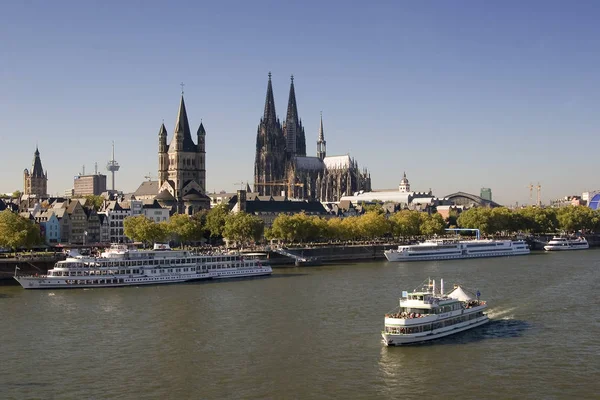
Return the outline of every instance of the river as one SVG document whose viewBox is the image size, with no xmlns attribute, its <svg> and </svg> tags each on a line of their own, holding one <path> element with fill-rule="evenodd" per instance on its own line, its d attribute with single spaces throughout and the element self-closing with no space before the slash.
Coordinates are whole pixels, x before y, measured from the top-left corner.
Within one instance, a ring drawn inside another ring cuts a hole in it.
<svg viewBox="0 0 600 400">
<path fill-rule="evenodd" d="M 0 399 L 323 399 L 392 399 L 445 398 L 474 399 L 597 399 L 600 392 L 600 250 L 583 251 L 487 259 L 408 263 L 370 262 L 303 268 L 281 268 L 268 278 L 158 286 L 76 290 L 28 291 L 16 286 L 0 287 Z M 388 349 L 380 343 L 384 314 L 395 308 L 402 290 L 412 290 L 428 278 L 444 278 L 447 290 L 456 282 L 480 290 L 482 299 L 489 301 L 491 322 L 487 325 L 428 344 Z"/>
</svg>

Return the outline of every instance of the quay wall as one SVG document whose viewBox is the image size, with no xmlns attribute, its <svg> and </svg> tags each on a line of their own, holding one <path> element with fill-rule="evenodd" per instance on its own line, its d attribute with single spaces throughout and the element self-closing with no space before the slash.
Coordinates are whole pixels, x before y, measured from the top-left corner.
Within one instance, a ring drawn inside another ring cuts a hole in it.
<svg viewBox="0 0 600 400">
<path fill-rule="evenodd" d="M 340 245 L 320 247 L 287 248 L 289 251 L 306 258 L 315 258 L 323 263 L 350 262 L 356 260 L 372 260 L 385 259 L 384 251 L 388 249 L 397 248 L 397 244 L 375 244 L 371 245 Z M 294 259 L 279 254 L 273 251 L 268 251 L 268 257 L 272 266 L 294 266 Z"/>
<path fill-rule="evenodd" d="M 52 268 L 57 261 L 64 259 L 64 257 L 55 257 L 51 256 L 47 257 L 33 257 L 21 256 L 17 258 L 6 258 L 0 259 L 0 285 L 7 285 L 18 284 L 13 278 L 15 271 L 15 267 L 19 267 L 18 274 L 23 275 L 33 275 L 37 274 L 42 275 L 47 274 L 48 270 Z"/>
</svg>

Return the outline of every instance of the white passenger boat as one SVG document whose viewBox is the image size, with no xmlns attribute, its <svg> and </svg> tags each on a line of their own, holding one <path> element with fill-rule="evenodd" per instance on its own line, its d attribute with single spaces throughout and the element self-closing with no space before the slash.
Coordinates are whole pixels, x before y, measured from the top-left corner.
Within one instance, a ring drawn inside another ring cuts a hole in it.
<svg viewBox="0 0 600 400">
<path fill-rule="evenodd" d="M 401 245 L 396 249 L 386 250 L 384 254 L 388 261 L 405 261 L 438 260 L 489 257 L 524 255 L 529 254 L 530 250 L 527 244 L 524 240 L 465 240 L 439 239 L 437 240 L 429 240 L 413 245 Z"/>
<path fill-rule="evenodd" d="M 584 237 L 571 238 L 565 237 L 554 237 L 543 247 L 547 251 L 556 251 L 577 250 L 588 249 L 590 245 Z"/>
<path fill-rule="evenodd" d="M 397 309 L 393 312 L 385 315 L 385 324 L 382 332 L 383 342 L 386 346 L 396 346 L 433 340 L 470 329 L 487 323 L 489 319 L 485 311 L 487 306 L 486 302 L 479 300 L 479 291 L 475 296 L 456 284 L 454 290 L 447 294 L 443 294 L 443 280 L 441 280 L 440 292 L 436 294 L 435 281 L 429 280 L 427 285 L 422 291 L 403 292 Z"/>
<path fill-rule="evenodd" d="M 112 246 L 98 257 L 72 255 L 65 260 L 57 262 L 47 275 L 26 276 L 17 274 L 17 266 L 14 278 L 26 289 L 90 288 L 105 287 L 134 286 L 152 284 L 176 283 L 205 279 L 236 278 L 269 275 L 273 272 L 267 261 L 258 254 L 245 255 L 220 253 L 210 254 L 197 254 L 184 250 L 172 250 L 165 244 L 155 245 L 153 250 L 136 250 L 122 244 Z"/>
</svg>

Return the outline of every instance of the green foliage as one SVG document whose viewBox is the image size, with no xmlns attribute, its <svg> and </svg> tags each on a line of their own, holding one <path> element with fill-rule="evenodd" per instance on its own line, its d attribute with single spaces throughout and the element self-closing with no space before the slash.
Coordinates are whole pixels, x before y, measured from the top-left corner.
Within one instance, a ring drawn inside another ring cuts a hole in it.
<svg viewBox="0 0 600 400">
<path fill-rule="evenodd" d="M 394 236 L 407 237 L 416 236 L 421 233 L 421 225 L 422 221 L 421 216 L 421 212 L 412 210 L 402 210 L 397 212 L 390 217 L 392 231 Z"/>
<path fill-rule="evenodd" d="M 205 227 L 210 233 L 210 237 L 219 237 L 223 236 L 223 232 L 227 216 L 229 215 L 229 208 L 227 204 L 221 204 L 212 208 L 206 215 L 206 223 Z"/>
<path fill-rule="evenodd" d="M 391 232 L 391 224 L 384 214 L 376 210 L 372 210 L 362 215 L 359 220 L 359 230 L 361 238 L 370 239 L 374 239 L 383 237 L 387 235 Z"/>
<path fill-rule="evenodd" d="M 420 230 L 422 235 L 427 236 L 440 235 L 444 233 L 445 231 L 446 224 L 442 216 L 438 213 L 431 214 L 421 213 L 421 223 Z"/>
<path fill-rule="evenodd" d="M 149 219 L 142 215 L 131 217 L 127 217 L 123 222 L 125 235 L 132 240 L 142 242 L 148 244 L 164 242 L 168 235 L 167 225 L 163 223 L 157 223 Z"/>
<path fill-rule="evenodd" d="M 104 202 L 104 198 L 101 196 L 91 195 L 87 195 L 89 196 L 85 196 L 86 201 L 85 204 L 86 207 L 91 208 L 97 211 L 101 208 Z"/>
<path fill-rule="evenodd" d="M 35 223 L 8 210 L 0 211 L 0 247 L 12 249 L 15 249 L 23 247 L 28 248 L 42 243 L 39 227 Z"/>
<path fill-rule="evenodd" d="M 176 236 L 177 239 L 182 243 L 196 242 L 202 240 L 204 233 L 204 227 L 202 226 L 201 219 L 193 218 L 184 214 L 176 214 L 171 217 L 167 224 L 168 232 Z"/>
<path fill-rule="evenodd" d="M 17 190 L 12 193 L 11 197 L 14 198 L 20 199 L 21 198 L 23 194 L 20 190 Z"/>
<path fill-rule="evenodd" d="M 263 235 L 264 227 L 264 222 L 259 218 L 243 212 L 239 212 L 234 214 L 229 214 L 226 218 L 225 225 L 223 231 L 223 236 L 229 240 L 232 240 L 244 244 L 250 241 L 258 242 Z"/>
</svg>

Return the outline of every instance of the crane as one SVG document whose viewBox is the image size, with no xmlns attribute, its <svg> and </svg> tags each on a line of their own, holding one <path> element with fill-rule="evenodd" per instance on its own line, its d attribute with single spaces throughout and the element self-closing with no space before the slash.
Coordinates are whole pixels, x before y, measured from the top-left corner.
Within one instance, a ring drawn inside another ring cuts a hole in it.
<svg viewBox="0 0 600 400">
<path fill-rule="evenodd" d="M 537 206 L 540 207 L 541 207 L 541 186 L 539 182 L 538 183 L 536 187 L 537 191 Z"/>
<path fill-rule="evenodd" d="M 143 177 L 149 181 L 152 181 L 152 179 L 157 179 L 156 177 L 151 174 L 151 172 L 149 172 L 148 175 L 147 175 Z"/>
<path fill-rule="evenodd" d="M 533 184 L 530 183 L 528 187 L 529 188 L 530 196 L 530 203 L 533 199 L 533 188 L 534 188 Z"/>
<path fill-rule="evenodd" d="M 287 194 L 289 198 L 291 193 L 293 193 L 292 188 L 292 186 L 299 187 L 304 187 L 304 183 L 297 183 L 290 181 L 273 181 L 275 182 L 256 183 L 253 185 L 258 186 L 287 186 Z"/>
</svg>

